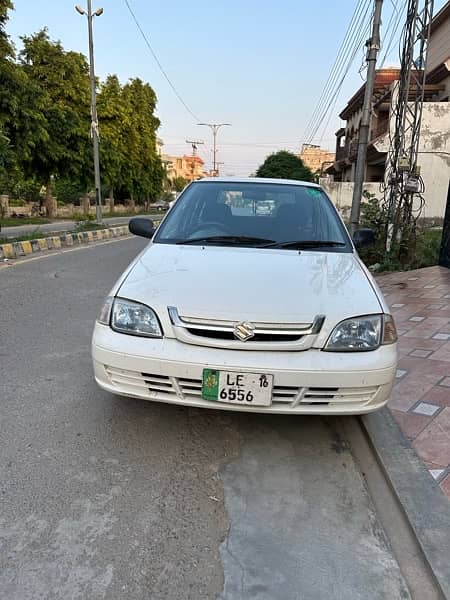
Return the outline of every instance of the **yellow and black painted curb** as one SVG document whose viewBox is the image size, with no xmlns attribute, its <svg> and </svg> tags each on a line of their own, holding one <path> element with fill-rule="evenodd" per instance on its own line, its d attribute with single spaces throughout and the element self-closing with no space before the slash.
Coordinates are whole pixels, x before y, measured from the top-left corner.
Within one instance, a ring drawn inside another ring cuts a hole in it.
<svg viewBox="0 0 450 600">
<path fill-rule="evenodd" d="M 45 237 L 31 240 L 1 244 L 0 247 L 0 260 L 18 258 L 38 252 L 69 247 L 102 240 L 107 240 L 130 234 L 127 225 L 108 228 L 90 231 L 68 233 L 61 235 Z"/>
</svg>

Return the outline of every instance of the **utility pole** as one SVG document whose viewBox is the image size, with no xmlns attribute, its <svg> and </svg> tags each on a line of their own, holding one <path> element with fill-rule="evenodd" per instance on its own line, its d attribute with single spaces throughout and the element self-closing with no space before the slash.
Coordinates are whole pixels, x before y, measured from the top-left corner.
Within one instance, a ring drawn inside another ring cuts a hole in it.
<svg viewBox="0 0 450 600">
<path fill-rule="evenodd" d="M 216 144 L 217 133 L 220 127 L 227 126 L 231 126 L 231 123 L 198 123 L 199 126 L 207 126 L 212 130 L 213 134 L 213 177 L 217 176 L 217 160 L 216 156 L 217 152 L 217 142 Z"/>
<path fill-rule="evenodd" d="M 379 49 L 380 49 L 380 34 L 381 16 L 383 0 L 375 0 L 374 14 L 371 39 L 367 41 L 367 56 L 366 61 L 368 66 L 362 114 L 359 130 L 358 147 L 351 212 L 350 232 L 352 235 L 359 224 L 361 200 L 366 169 L 367 153 L 372 107 L 372 100 L 375 77 L 376 62 Z"/>
<path fill-rule="evenodd" d="M 192 150 L 192 163 L 191 167 L 192 177 L 192 182 L 194 179 L 195 163 L 195 159 L 197 155 L 198 144 L 199 145 L 204 144 L 204 142 L 199 140 L 186 140 L 186 143 L 191 144 Z"/>
<path fill-rule="evenodd" d="M 434 4 L 434 0 L 408 0 L 406 13 L 407 19 L 403 29 L 400 76 L 393 93 L 391 108 L 393 127 L 386 166 L 383 209 L 386 215 L 385 238 L 385 247 L 387 252 L 402 260 L 415 250 L 416 224 L 424 203 L 423 195 L 425 188 L 418 161 L 422 114 L 426 84 L 426 67 L 429 41 Z"/>
<path fill-rule="evenodd" d="M 78 5 L 74 6 L 79 14 L 86 15 L 88 23 L 89 51 L 90 84 L 91 94 L 91 133 L 93 141 L 94 173 L 96 206 L 96 221 L 100 224 L 102 221 L 101 190 L 99 155 L 99 135 L 97 114 L 96 101 L 96 87 L 94 61 L 93 30 L 92 23 L 94 16 L 99 16 L 104 12 L 102 7 L 92 12 L 91 0 L 87 0 L 87 11 Z"/>
</svg>

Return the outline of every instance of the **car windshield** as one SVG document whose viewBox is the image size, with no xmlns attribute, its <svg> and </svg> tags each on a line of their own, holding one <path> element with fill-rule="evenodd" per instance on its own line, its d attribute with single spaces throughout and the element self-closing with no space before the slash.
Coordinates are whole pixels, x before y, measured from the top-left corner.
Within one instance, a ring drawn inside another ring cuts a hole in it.
<svg viewBox="0 0 450 600">
<path fill-rule="evenodd" d="M 218 245 L 236 245 L 249 247 L 324 250 L 338 252 L 348 252 L 352 250 L 347 233 L 330 200 L 320 188 L 301 184 L 282 184 L 278 183 L 205 181 L 192 183 L 182 194 L 160 227 L 154 239 L 155 243 Z"/>
</svg>

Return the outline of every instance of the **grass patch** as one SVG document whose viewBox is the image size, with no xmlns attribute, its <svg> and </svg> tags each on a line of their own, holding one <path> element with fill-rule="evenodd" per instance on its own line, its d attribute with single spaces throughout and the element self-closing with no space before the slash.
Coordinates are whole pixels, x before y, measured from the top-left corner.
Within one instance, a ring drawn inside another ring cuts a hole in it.
<svg viewBox="0 0 450 600">
<path fill-rule="evenodd" d="M 7 217 L 9 218 L 0 219 L 0 223 L 1 227 L 11 227 L 32 224 L 40 225 L 41 224 L 47 224 L 52 222 L 50 220 L 42 217 L 23 217 L 25 218 Z"/>
<path fill-rule="evenodd" d="M 359 253 L 362 259 L 368 267 L 376 273 L 398 271 L 406 271 L 438 265 L 443 228 L 426 228 L 417 230 L 415 248 L 406 261 L 400 261 L 389 256 L 385 251 L 383 246 L 379 243 L 362 249 Z"/>
<path fill-rule="evenodd" d="M 74 231 L 75 232 L 93 231 L 107 228 L 107 226 L 90 221 L 80 221 L 77 225 Z"/>
</svg>

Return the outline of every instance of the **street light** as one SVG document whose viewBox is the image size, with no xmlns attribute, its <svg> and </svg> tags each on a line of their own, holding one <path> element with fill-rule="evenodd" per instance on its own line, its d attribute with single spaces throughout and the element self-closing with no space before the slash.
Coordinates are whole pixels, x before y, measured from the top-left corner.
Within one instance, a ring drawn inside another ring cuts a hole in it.
<svg viewBox="0 0 450 600">
<path fill-rule="evenodd" d="M 227 126 L 231 126 L 231 123 L 198 123 L 199 126 L 207 126 L 212 130 L 213 134 L 213 176 L 217 176 L 217 172 L 216 165 L 217 165 L 216 156 L 217 151 L 216 142 L 217 133 L 220 127 Z"/>
<path fill-rule="evenodd" d="M 96 91 L 95 78 L 94 57 L 92 21 L 94 16 L 101 16 L 103 13 L 103 7 L 92 13 L 91 0 L 87 0 L 87 11 L 77 4 L 75 8 L 80 15 L 86 15 L 88 23 L 89 49 L 90 86 L 91 90 L 91 130 L 93 141 L 94 167 L 95 190 L 96 204 L 96 222 L 102 223 L 101 189 L 99 157 L 99 136 L 96 103 Z"/>
</svg>

